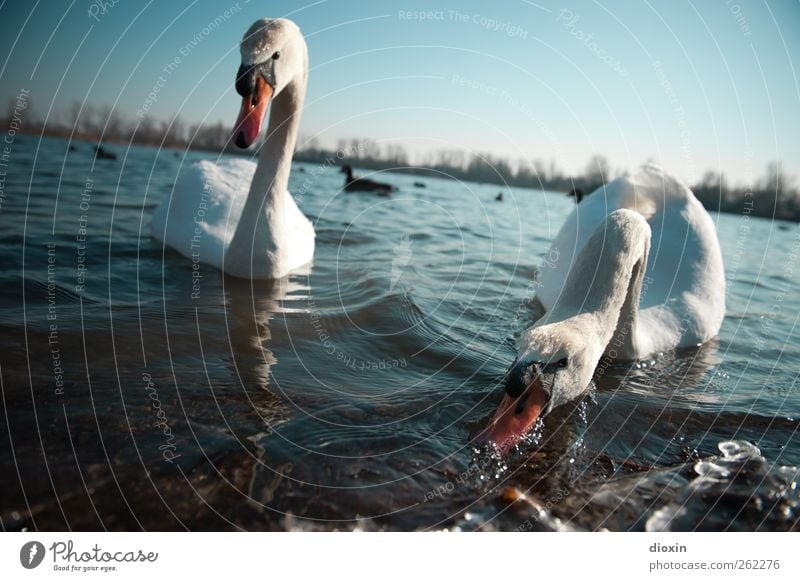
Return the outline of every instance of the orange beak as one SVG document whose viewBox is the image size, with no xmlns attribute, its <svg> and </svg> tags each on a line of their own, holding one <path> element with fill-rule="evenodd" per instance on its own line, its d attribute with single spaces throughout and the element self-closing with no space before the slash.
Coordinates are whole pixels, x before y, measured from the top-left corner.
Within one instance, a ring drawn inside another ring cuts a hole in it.
<svg viewBox="0 0 800 581">
<path fill-rule="evenodd" d="M 260 133 L 262 123 L 273 92 L 272 88 L 260 75 L 256 80 L 256 89 L 254 93 L 243 97 L 241 107 L 234 131 L 236 145 L 241 148 L 247 148 L 255 141 Z"/>
<path fill-rule="evenodd" d="M 536 422 L 546 404 L 547 398 L 539 378 L 536 378 L 528 387 L 522 395 L 516 398 L 506 395 L 487 426 L 476 435 L 473 441 L 478 444 L 494 444 L 503 456 L 509 452 Z"/>
</svg>

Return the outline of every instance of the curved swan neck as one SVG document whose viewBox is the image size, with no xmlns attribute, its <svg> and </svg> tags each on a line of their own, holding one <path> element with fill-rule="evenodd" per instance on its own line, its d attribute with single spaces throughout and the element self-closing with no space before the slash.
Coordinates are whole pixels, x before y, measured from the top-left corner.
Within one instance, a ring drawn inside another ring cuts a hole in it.
<svg viewBox="0 0 800 581">
<path fill-rule="evenodd" d="M 306 50 L 303 42 L 303 69 L 291 83 L 272 101 L 266 137 L 261 149 L 257 168 L 250 186 L 249 197 L 265 196 L 267 205 L 280 203 L 283 196 L 288 195 L 288 183 L 291 170 L 291 163 L 297 139 L 301 114 L 306 90 L 308 70 Z"/>
<path fill-rule="evenodd" d="M 306 89 L 308 70 L 307 48 L 298 30 L 297 48 L 301 51 L 300 65 L 294 78 L 274 97 L 271 108 L 267 133 L 240 217 L 225 254 L 224 270 L 230 274 L 250 278 L 275 278 L 286 271 L 289 251 L 286 243 L 291 234 L 287 230 L 286 217 L 290 196 L 287 189 Z"/>
<path fill-rule="evenodd" d="M 590 237 L 571 269 L 560 296 L 546 318 L 549 323 L 576 317 L 590 320 L 591 324 L 584 325 L 586 332 L 597 335 L 591 338 L 613 357 L 635 358 L 637 349 L 636 324 L 643 279 L 649 252 L 650 228 L 642 215 L 630 210 L 618 210 L 609 215 Z"/>
<path fill-rule="evenodd" d="M 627 278 L 627 284 L 624 292 L 625 300 L 620 308 L 615 330 L 606 346 L 606 353 L 610 353 L 614 358 L 635 359 L 640 356 L 640 342 L 638 338 L 638 330 L 637 321 L 643 283 L 649 252 L 649 235 L 644 242 L 644 247 L 639 257 L 635 262 L 627 277 L 623 277 L 621 283 Z"/>
</svg>

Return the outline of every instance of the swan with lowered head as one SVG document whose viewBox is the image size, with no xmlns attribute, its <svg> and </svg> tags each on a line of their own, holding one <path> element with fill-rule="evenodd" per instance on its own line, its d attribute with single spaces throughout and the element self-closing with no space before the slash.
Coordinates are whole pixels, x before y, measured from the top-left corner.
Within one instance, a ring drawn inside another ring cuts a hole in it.
<svg viewBox="0 0 800 581">
<path fill-rule="evenodd" d="M 521 338 L 516 359 L 505 377 L 505 397 L 487 426 L 476 436 L 476 442 L 493 443 L 505 454 L 539 419 L 557 407 L 587 392 L 596 366 L 604 356 L 614 360 L 633 360 L 670 350 L 702 344 L 717 335 L 725 313 L 725 277 L 720 248 L 713 221 L 686 185 L 656 166 L 645 166 L 632 176 L 616 179 L 577 204 L 554 240 L 542 266 L 536 297 L 547 312 Z"/>
<path fill-rule="evenodd" d="M 307 46 L 297 25 L 286 19 L 263 19 L 255 22 L 246 33 L 241 43 L 241 65 L 236 77 L 235 89 L 242 97 L 241 109 L 234 129 L 235 143 L 242 148 L 248 147 L 258 138 L 268 105 L 272 107 L 267 132 L 257 163 L 246 160 L 199 161 L 180 173 L 170 198 L 166 199 L 155 212 L 150 225 L 152 234 L 159 240 L 195 262 L 208 264 L 237 277 L 257 279 L 280 278 L 312 261 L 314 250 L 315 231 L 312 224 L 302 213 L 287 189 L 292 160 L 306 88 L 308 72 Z"/>
</svg>

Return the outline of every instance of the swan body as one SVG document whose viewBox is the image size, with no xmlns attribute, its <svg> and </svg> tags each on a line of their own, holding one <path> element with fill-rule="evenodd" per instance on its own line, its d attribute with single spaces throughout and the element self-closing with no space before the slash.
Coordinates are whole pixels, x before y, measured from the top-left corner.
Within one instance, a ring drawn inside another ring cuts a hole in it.
<svg viewBox="0 0 800 581">
<path fill-rule="evenodd" d="M 604 186 L 577 204 L 557 234 L 541 266 L 536 295 L 545 310 L 545 315 L 521 335 L 517 358 L 506 376 L 504 400 L 488 426 L 478 435 L 479 441 L 492 442 L 503 451 L 510 449 L 541 416 L 586 392 L 598 362 L 604 355 L 615 360 L 632 360 L 674 349 L 702 344 L 717 335 L 725 314 L 725 278 L 720 248 L 712 219 L 686 185 L 656 166 L 645 166 L 632 176 L 620 178 Z"/>
<path fill-rule="evenodd" d="M 180 173 L 170 200 L 165 201 L 156 211 L 150 223 L 151 230 L 156 238 L 189 259 L 197 260 L 224 271 L 226 254 L 241 217 L 250 185 L 257 167 L 257 163 L 244 159 L 222 159 L 218 161 L 203 160 L 196 162 Z M 283 268 L 276 269 L 263 278 L 278 278 L 309 263 L 313 259 L 315 234 L 313 225 L 298 207 L 291 195 L 285 191 L 280 214 L 274 215 L 273 223 L 262 230 L 261 235 L 273 237 L 271 245 L 286 253 L 283 257 L 267 257 L 270 264 L 282 264 Z"/>
<path fill-rule="evenodd" d="M 267 107 L 271 104 L 269 124 L 257 163 L 245 160 L 228 159 L 196 162 L 180 173 L 170 197 L 163 202 L 153 216 L 150 227 L 154 237 L 193 261 L 210 265 L 238 277 L 256 279 L 279 279 L 313 260 L 315 236 L 313 225 L 302 213 L 287 189 L 292 160 L 307 83 L 308 63 L 306 44 L 297 26 L 287 19 L 263 19 L 253 23 L 241 42 L 242 63 L 236 78 L 236 90 L 242 97 L 242 105 L 234 132 L 237 145 L 247 148 L 258 138 Z"/>
<path fill-rule="evenodd" d="M 571 294 L 577 293 L 579 298 L 590 293 L 598 294 L 603 291 L 592 289 L 593 271 L 574 274 L 574 287 L 566 288 L 567 279 L 589 240 L 615 211 L 624 209 L 642 215 L 650 229 L 650 246 L 643 279 L 644 287 L 638 298 L 635 334 L 622 351 L 618 349 L 616 359 L 637 359 L 659 352 L 702 344 L 717 335 L 725 314 L 725 277 L 720 247 L 712 219 L 688 187 L 656 166 L 645 166 L 634 175 L 615 180 L 586 198 L 574 208 L 559 231 L 541 267 L 536 297 L 548 312 L 561 300 L 568 300 Z M 611 246 L 607 251 L 618 252 L 620 248 Z M 609 254 L 604 251 L 598 257 Z"/>
</svg>

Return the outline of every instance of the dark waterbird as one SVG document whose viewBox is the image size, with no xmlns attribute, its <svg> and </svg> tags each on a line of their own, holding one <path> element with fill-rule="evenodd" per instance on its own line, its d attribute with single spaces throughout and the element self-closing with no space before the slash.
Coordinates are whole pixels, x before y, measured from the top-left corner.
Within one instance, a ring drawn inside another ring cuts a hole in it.
<svg viewBox="0 0 800 581">
<path fill-rule="evenodd" d="M 576 204 L 581 202 L 581 201 L 584 197 L 584 192 L 579 188 L 572 188 L 567 194 L 568 197 L 574 197 L 576 202 Z"/>
<path fill-rule="evenodd" d="M 375 192 L 382 196 L 388 196 L 391 192 L 397 189 L 392 185 L 364 178 L 359 178 L 354 176 L 352 168 L 348 165 L 343 165 L 340 172 L 346 174 L 344 190 L 347 192 Z"/>
<path fill-rule="evenodd" d="M 117 158 L 117 154 L 109 151 L 105 149 L 99 145 L 94 145 L 95 153 L 95 159 L 116 160 Z"/>
</svg>

